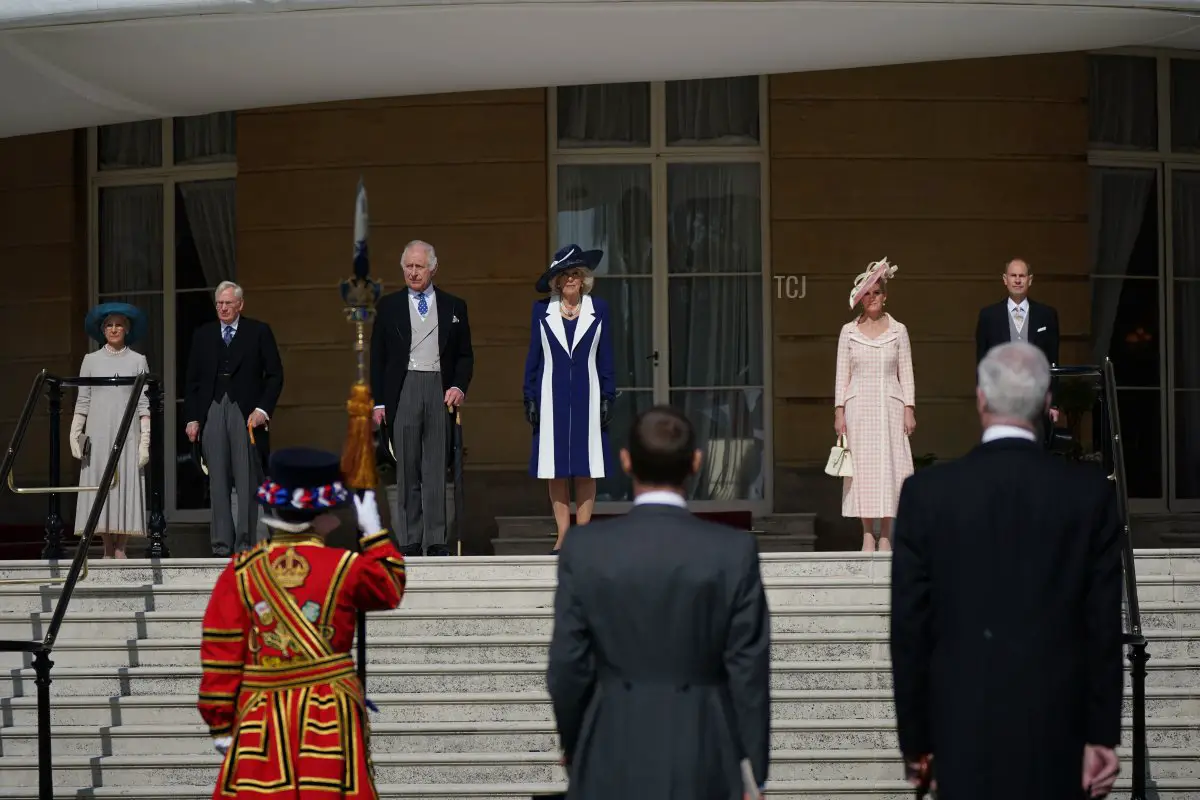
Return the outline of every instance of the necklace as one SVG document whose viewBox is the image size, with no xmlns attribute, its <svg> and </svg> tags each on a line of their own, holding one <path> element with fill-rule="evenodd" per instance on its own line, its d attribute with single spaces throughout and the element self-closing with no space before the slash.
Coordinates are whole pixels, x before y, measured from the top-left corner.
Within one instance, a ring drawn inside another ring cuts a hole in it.
<svg viewBox="0 0 1200 800">
<path fill-rule="evenodd" d="M 570 308 L 564 303 L 560 305 L 560 311 L 563 317 L 569 319 L 573 319 L 579 315 L 579 307 L 577 306 Z"/>
</svg>

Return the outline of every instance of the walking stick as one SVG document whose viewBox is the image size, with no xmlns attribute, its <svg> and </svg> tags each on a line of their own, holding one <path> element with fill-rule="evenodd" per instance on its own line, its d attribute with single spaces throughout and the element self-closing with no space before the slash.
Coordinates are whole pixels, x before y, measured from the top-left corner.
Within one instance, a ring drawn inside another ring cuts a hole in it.
<svg viewBox="0 0 1200 800">
<path fill-rule="evenodd" d="M 364 326 L 375 316 L 375 306 L 382 292 L 382 285 L 369 277 L 367 194 L 360 177 L 356 194 L 355 213 L 354 276 L 341 282 L 340 291 L 347 320 L 355 325 L 355 343 L 357 378 L 351 389 L 347 407 L 349 415 L 348 432 L 342 455 L 341 467 L 346 486 L 360 495 L 379 486 L 374 448 L 372 417 L 374 403 L 366 379 Z M 357 670 L 365 697 L 367 672 L 366 613 L 360 610 L 357 615 Z"/>
<path fill-rule="evenodd" d="M 461 408 L 451 409 L 454 416 L 453 428 L 454 474 L 456 555 L 462 556 L 462 545 L 465 508 L 463 493 L 463 442 L 461 412 Z"/>
</svg>

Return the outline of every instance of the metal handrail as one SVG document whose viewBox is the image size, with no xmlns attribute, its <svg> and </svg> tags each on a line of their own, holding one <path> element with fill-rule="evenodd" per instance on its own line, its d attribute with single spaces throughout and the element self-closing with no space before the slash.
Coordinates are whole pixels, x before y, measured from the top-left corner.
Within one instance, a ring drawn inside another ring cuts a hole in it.
<svg viewBox="0 0 1200 800">
<path fill-rule="evenodd" d="M 1147 642 L 1142 629 L 1129 510 L 1128 485 L 1121 432 L 1114 365 L 1107 356 L 1101 366 L 1081 366 L 1051 367 L 1053 377 L 1091 377 L 1100 379 L 1103 397 L 1101 406 L 1102 426 L 1108 434 L 1112 461 L 1112 472 L 1107 476 L 1115 485 L 1121 531 L 1121 548 L 1126 609 L 1126 630 L 1122 638 L 1123 645 L 1128 645 L 1132 694 L 1132 800 L 1145 800 L 1147 776 L 1145 678 L 1148 658 Z"/>
<path fill-rule="evenodd" d="M 120 423 L 74 557 L 45 635 L 40 641 L 16 640 L 0 640 L 0 652 L 27 652 L 32 654 L 37 692 L 39 800 L 53 800 L 52 736 L 49 689 L 51 682 L 50 671 L 53 664 L 50 657 L 74 590 L 82 574 L 86 574 L 88 555 L 105 504 L 143 391 L 150 376 L 141 372 L 132 381 L 133 389 Z M 45 382 L 66 383 L 43 371 L 36 378 L 29 398 L 0 467 L 0 477 L 7 480 L 32 416 L 32 410 Z M 130 379 L 105 379 L 128 383 Z M 57 435 L 51 437 L 57 444 Z M 45 580 L 40 583 L 57 582 Z"/>
</svg>

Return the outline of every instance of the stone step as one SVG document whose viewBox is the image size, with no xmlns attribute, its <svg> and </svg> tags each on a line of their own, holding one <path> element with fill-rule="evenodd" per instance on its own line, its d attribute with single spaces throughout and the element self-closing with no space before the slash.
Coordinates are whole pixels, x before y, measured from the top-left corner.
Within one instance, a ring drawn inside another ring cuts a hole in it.
<svg viewBox="0 0 1200 800">
<path fill-rule="evenodd" d="M 388 749 L 383 742 L 374 743 L 376 735 L 390 742 L 388 731 L 373 732 L 373 760 L 377 782 L 387 784 L 436 784 L 549 783 L 566 780 L 557 749 L 540 752 L 398 752 Z M 206 753 L 161 753 L 150 759 L 141 754 L 102 756 L 60 756 L 54 760 L 54 782 L 59 786 L 79 785 L 83 774 L 101 786 L 142 786 L 158 782 L 170 784 L 193 784 L 214 783 L 222 758 L 211 749 Z M 887 748 L 833 747 L 826 748 L 772 749 L 770 773 L 772 781 L 885 781 L 894 778 L 901 769 L 895 751 Z M 1150 743 L 1150 757 L 1156 779 L 1200 781 L 1200 750 L 1163 747 Z M 0 761 L 0 785 L 8 787 L 37 785 L 37 756 L 11 756 Z M 1148 738 L 1160 731 L 1148 729 Z M 1131 756 L 1126 749 L 1121 755 L 1126 759 Z"/>
<path fill-rule="evenodd" d="M 448 581 L 409 582 L 402 606 L 411 609 L 553 607 L 555 581 L 526 580 L 520 581 L 458 582 Z M 70 609 L 75 612 L 204 611 L 212 590 L 212 584 L 158 584 L 124 585 L 80 584 L 72 595 Z M 886 605 L 890 588 L 887 577 L 801 577 L 764 578 L 771 607 L 827 605 Z M 0 586 L 0 612 L 23 615 L 54 610 L 61 587 Z M 1144 597 L 1146 601 L 1167 600 L 1200 602 L 1200 576 L 1199 572 L 1194 578 L 1150 577 L 1146 581 L 1157 581 L 1157 597 Z"/>
<path fill-rule="evenodd" d="M 530 556 L 468 556 L 449 558 L 414 557 L 406 559 L 409 579 L 416 582 L 437 581 L 466 582 L 473 581 L 554 580 L 558 560 L 541 553 Z M 160 561 L 131 559 L 127 560 L 94 560 L 90 562 L 88 576 L 78 585 L 212 584 L 228 562 L 221 559 L 169 559 Z M 790 552 L 786 553 L 763 553 L 760 558 L 763 577 L 838 576 L 854 575 L 884 577 L 890 574 L 890 553 Z M 1155 549 L 1135 551 L 1137 576 L 1200 574 L 1200 549 Z M 6 581 L 66 577 L 71 563 L 32 560 L 0 562 L 0 587 Z"/>
<path fill-rule="evenodd" d="M 405 560 L 409 580 L 424 581 L 554 580 L 557 570 L 557 559 L 543 552 L 530 556 L 468 556 L 448 558 L 411 557 Z M 197 584 L 214 582 L 229 561 L 217 559 L 169 559 L 161 561 L 129 559 L 125 560 L 94 560 L 89 563 L 89 574 L 79 585 Z M 836 552 L 810 553 L 762 553 L 760 567 L 764 577 L 832 576 L 890 574 L 890 555 L 886 553 L 869 554 Z M 25 580 L 43 578 L 66 578 L 70 562 L 22 561 L 0 562 L 0 585 L 9 580 Z M 1157 568 L 1147 566 L 1147 573 L 1158 572 L 1168 575 L 1171 558 L 1159 554 L 1168 551 L 1144 551 L 1148 554 L 1137 563 L 1160 564 Z M 1194 557 L 1200 565 L 1200 549 Z M 1177 555 L 1176 560 L 1185 561 L 1188 557 Z M 1189 571 L 1200 572 L 1199 566 Z"/>
<path fill-rule="evenodd" d="M 541 663 L 546 660 L 550 636 L 492 636 L 378 637 L 369 640 L 370 665 L 431 664 Z M 66 667 L 99 666 L 127 667 L 140 666 L 184 666 L 199 663 L 200 639 L 118 640 L 80 639 L 60 641 L 54 648 L 52 658 L 56 666 Z M 888 642 L 886 633 L 853 633 L 779 634 L 772 637 L 772 657 L 784 661 L 870 661 L 888 658 Z M 1168 657 L 1170 652 L 1178 650 L 1179 657 L 1187 657 L 1190 636 L 1197 638 L 1196 649 L 1200 652 L 1200 633 L 1183 632 L 1175 634 L 1167 633 L 1155 641 L 1153 652 Z M 12 668 L 31 665 L 30 654 L 1 653 L 0 666 Z"/>
<path fill-rule="evenodd" d="M 500 608 L 414 609 L 403 607 L 393 611 L 368 614 L 368 637 L 406 636 L 429 637 L 437 636 L 550 635 L 553 627 L 553 608 Z M 59 634 L 59 642 L 75 639 L 171 639 L 192 637 L 200 630 L 203 610 L 178 611 L 94 612 L 68 612 Z M 885 632 L 889 630 L 888 609 L 877 605 L 828 606 L 772 608 L 772 633 Z M 1143 630 L 1151 637 L 1160 631 L 1200 630 L 1200 603 L 1184 604 L 1159 602 L 1141 604 Z M 27 615 L 0 613 L 0 639 L 40 639 L 46 634 L 53 612 L 35 612 Z"/>
<path fill-rule="evenodd" d="M 553 607 L 554 581 L 528 580 L 475 582 L 442 581 L 410 582 L 402 606 L 416 610 L 429 610 L 477 608 Z M 80 584 L 72 595 L 71 610 L 75 612 L 203 611 L 213 588 L 208 584 L 160 584 L 124 585 Z M 889 600 L 889 577 L 781 577 L 764 579 L 771 607 L 831 605 L 874 605 L 885 607 Z M 1179 576 L 1151 575 L 1139 577 L 1139 600 L 1148 603 L 1200 603 L 1200 573 Z M 3 586 L 0 590 L 0 613 L 26 615 L 41 611 L 53 611 L 61 587 Z"/>
<path fill-rule="evenodd" d="M 497 635 L 490 636 L 375 637 L 369 640 L 370 665 L 409 664 L 442 664 L 541 663 L 546 660 L 550 636 Z M 63 640 L 56 644 L 52 658 L 56 667 L 84 667 L 188 666 L 199 662 L 200 639 L 126 640 L 90 639 Z M 865 632 L 833 633 L 781 633 L 772 635 L 771 650 L 773 659 L 780 661 L 879 661 L 889 658 L 888 634 Z M 1200 631 L 1159 631 L 1149 639 L 1149 652 L 1153 658 L 1172 659 L 1200 658 Z M 0 666 L 12 669 L 32 666 L 32 655 L 25 653 L 0 653 Z"/>
<path fill-rule="evenodd" d="M 539 784 L 472 784 L 414 785 L 376 784 L 380 800 L 530 800 L 565 792 L 566 782 Z M 882 781 L 771 781 L 765 793 L 770 800 L 912 800 L 914 790 L 903 781 L 894 779 Z M 85 798 L 103 800 L 211 800 L 213 792 L 212 784 L 166 786 L 153 784 L 144 786 L 88 787 L 60 787 L 54 793 L 55 800 L 81 800 Z M 1192 779 L 1155 779 L 1153 783 L 1154 800 L 1194 800 L 1200 790 L 1200 782 Z M 0 788 L 0 800 L 30 800 L 29 788 Z M 1121 777 L 1116 781 L 1113 796 L 1127 794 L 1130 788 L 1129 778 Z"/>
<path fill-rule="evenodd" d="M 494 663 L 490 664 L 397 664 L 371 665 L 368 669 L 369 694 L 507 692 L 544 691 L 546 663 Z M 54 697 L 83 696 L 109 697 L 194 694 L 200 678 L 199 665 L 189 666 L 131 667 L 54 667 L 52 691 Z M 825 690 L 888 689 L 891 685 L 890 663 L 883 661 L 857 662 L 825 661 L 804 663 L 776 662 L 772 665 L 771 688 L 781 690 Z M 1200 686 L 1200 660 L 1154 658 L 1147 665 L 1147 687 L 1172 688 Z M 11 681 L 0 682 L 0 697 L 35 697 L 34 672 L 30 669 L 10 671 Z"/>
<path fill-rule="evenodd" d="M 415 610 L 403 607 L 393 611 L 368 614 L 368 637 L 411 636 L 417 637 L 512 635 L 550 636 L 553 628 L 553 608 L 535 608 Z M 92 612 L 67 613 L 57 641 L 86 638 L 137 639 L 169 639 L 194 637 L 201 629 L 203 610 L 186 611 Z M 772 631 L 778 633 L 861 632 L 886 632 L 889 625 L 886 607 L 872 606 L 785 607 L 772 610 Z M 0 639 L 42 638 L 48 628 L 53 612 L 37 612 L 27 616 L 0 613 Z M 1175 629 L 1186 627 L 1200 629 L 1200 605 L 1196 605 L 1191 618 L 1185 617 L 1172 606 L 1162 604 L 1164 609 L 1160 627 Z M 1192 619 L 1194 624 L 1185 626 L 1180 619 Z M 1143 624 L 1150 630 L 1149 620 L 1144 615 Z"/>
<path fill-rule="evenodd" d="M 557 535 L 553 520 L 540 534 L 524 536 L 503 536 L 491 539 L 492 549 L 497 556 L 506 557 L 527 557 L 547 555 L 556 541 Z M 787 554 L 806 553 L 813 550 L 816 542 L 816 536 L 814 532 L 788 533 L 779 533 L 754 530 L 760 554 Z"/>
<path fill-rule="evenodd" d="M 536 691 L 497 693 L 419 693 L 371 694 L 371 699 L 380 710 L 372 719 L 381 722 L 459 722 L 554 721 L 548 693 Z M 81 696 L 55 697 L 50 715 L 56 734 L 70 735 L 70 728 L 94 728 L 98 737 L 114 726 L 170 726 L 193 721 L 199 724 L 195 694 L 158 696 L 154 695 L 105 697 Z M 775 690 L 772 694 L 772 717 L 779 722 L 791 719 L 889 719 L 894 713 L 891 690 L 857 689 L 852 690 Z M 1155 688 L 1147 689 L 1146 708 L 1148 718 L 1200 717 L 1200 688 Z M 36 697 L 0 698 L 0 715 L 4 727 L 36 729 Z M 1127 685 L 1123 707 L 1126 717 L 1132 713 L 1131 691 Z"/>
</svg>

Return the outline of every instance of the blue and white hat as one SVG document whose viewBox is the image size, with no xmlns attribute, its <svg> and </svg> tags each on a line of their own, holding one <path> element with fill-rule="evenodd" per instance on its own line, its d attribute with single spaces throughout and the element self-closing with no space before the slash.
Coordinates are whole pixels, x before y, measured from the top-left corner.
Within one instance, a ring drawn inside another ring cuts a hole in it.
<svg viewBox="0 0 1200 800">
<path fill-rule="evenodd" d="M 592 250 L 584 251 L 576 244 L 570 244 L 557 251 L 547 271 L 540 277 L 535 286 L 536 290 L 541 293 L 550 293 L 553 281 L 557 276 L 574 268 L 582 267 L 593 271 L 603 258 L 605 253 L 601 250 Z"/>
</svg>

